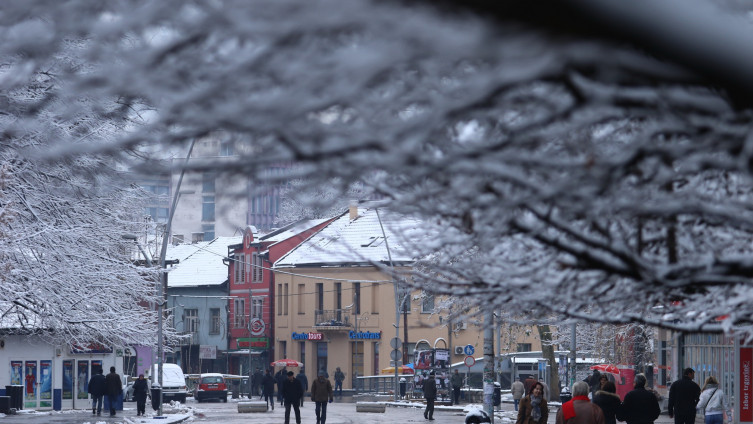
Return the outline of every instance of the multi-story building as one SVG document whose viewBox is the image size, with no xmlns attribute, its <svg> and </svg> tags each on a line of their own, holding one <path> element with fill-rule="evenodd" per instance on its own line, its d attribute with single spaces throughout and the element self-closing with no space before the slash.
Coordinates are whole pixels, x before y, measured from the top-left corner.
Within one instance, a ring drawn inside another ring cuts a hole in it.
<svg viewBox="0 0 753 424">
<path fill-rule="evenodd" d="M 422 223 L 381 211 L 379 217 L 374 209 L 360 210 L 352 206 L 348 212 L 275 262 L 275 359 L 294 359 L 303 363 L 310 382 L 319 370 L 327 370 L 331 379 L 337 366 L 346 374 L 344 389 L 358 387 L 358 376 L 377 375 L 391 364 L 390 340 L 396 336 L 402 340 L 408 362 L 419 368 L 427 361 L 460 362 L 465 356 L 462 347 L 471 344 L 479 354 L 483 346 L 482 324 L 471 319 L 442 322 L 440 317 L 448 313 L 438 309 L 442 299 L 427 291 L 411 290 L 396 333 L 396 290 L 402 294 L 405 290 L 401 285 L 396 288 L 389 272 L 391 266 L 398 272 L 407 271 L 415 260 L 404 237 Z M 421 352 L 430 352 L 444 357 L 429 358 Z M 407 338 L 403 330 L 407 320 Z"/>
<path fill-rule="evenodd" d="M 169 247 L 169 258 L 179 260 L 168 273 L 167 282 L 168 308 L 172 312 L 173 326 L 181 337 L 179 342 L 166 357 L 167 361 L 177 363 L 188 373 L 215 372 L 226 372 L 229 328 L 227 320 L 228 271 L 223 259 L 226 257 L 228 246 L 241 242 L 241 237 L 219 237 L 210 241 Z"/>
<path fill-rule="evenodd" d="M 332 220 L 330 219 L 300 221 L 268 234 L 260 236 L 254 227 L 248 226 L 244 231 L 242 243 L 229 246 L 228 251 L 229 293 L 230 297 L 228 305 L 230 329 L 228 334 L 229 352 L 229 372 L 239 374 L 248 374 L 249 369 L 265 369 L 268 365 L 269 359 L 274 357 L 272 341 L 274 337 L 274 275 L 271 271 L 272 263 Z"/>
</svg>

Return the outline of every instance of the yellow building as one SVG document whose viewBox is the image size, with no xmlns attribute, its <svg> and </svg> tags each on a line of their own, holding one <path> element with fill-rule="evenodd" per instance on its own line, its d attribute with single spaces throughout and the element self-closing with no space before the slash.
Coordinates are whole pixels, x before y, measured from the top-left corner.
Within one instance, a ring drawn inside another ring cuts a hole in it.
<svg viewBox="0 0 753 424">
<path fill-rule="evenodd" d="M 476 358 L 483 356 L 483 326 L 472 318 L 447 322 L 448 311 L 440 308 L 444 301 L 420 290 L 411 290 L 406 314 L 400 314 L 399 335 L 396 331 L 396 287 L 390 274 L 390 269 L 406 270 L 413 261 L 407 239 L 420 222 L 380 211 L 372 209 L 358 210 L 353 208 L 275 263 L 275 359 L 293 359 L 303 363 L 309 381 L 316 377 L 317 370 L 326 370 L 331 381 L 338 366 L 345 375 L 343 389 L 353 388 L 354 376 L 379 375 L 382 370 L 391 366 L 391 340 L 398 336 L 405 344 L 400 354 L 407 354 L 407 363 L 414 363 L 414 351 L 439 349 L 432 361 L 443 360 L 448 364 L 460 362 L 465 358 L 464 345 L 474 346 Z M 520 339 L 530 348 L 537 344 L 530 333 L 520 332 Z M 504 352 L 511 346 L 508 339 L 502 343 Z"/>
</svg>

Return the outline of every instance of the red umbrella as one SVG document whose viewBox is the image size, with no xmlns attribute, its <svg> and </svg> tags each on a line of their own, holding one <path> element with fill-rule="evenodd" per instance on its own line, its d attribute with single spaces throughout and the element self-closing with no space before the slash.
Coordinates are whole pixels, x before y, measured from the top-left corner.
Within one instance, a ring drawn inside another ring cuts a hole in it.
<svg viewBox="0 0 753 424">
<path fill-rule="evenodd" d="M 598 365 L 595 365 L 590 367 L 590 369 L 595 370 L 600 370 L 598 371 L 616 375 L 620 375 L 620 372 L 616 365 L 609 364 L 602 364 Z"/>
<path fill-rule="evenodd" d="M 303 363 L 296 361 L 292 359 L 281 359 L 271 363 L 272 366 L 277 367 L 288 367 L 293 368 L 302 367 Z"/>
</svg>

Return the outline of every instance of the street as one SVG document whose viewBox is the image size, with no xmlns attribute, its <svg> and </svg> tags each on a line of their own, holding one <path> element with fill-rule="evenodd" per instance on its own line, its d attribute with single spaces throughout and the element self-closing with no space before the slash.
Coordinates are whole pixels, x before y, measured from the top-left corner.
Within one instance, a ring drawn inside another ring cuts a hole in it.
<svg viewBox="0 0 753 424">
<path fill-rule="evenodd" d="M 186 404 L 174 407 L 165 404 L 164 413 L 172 415 L 184 414 L 190 417 L 184 422 L 197 423 L 254 424 L 284 423 L 284 409 L 278 403 L 273 411 L 262 413 L 237 413 L 237 400 L 229 399 L 227 403 L 217 402 L 206 402 L 199 404 L 190 398 Z M 127 402 L 123 411 L 114 418 L 104 416 L 93 418 L 89 410 L 35 413 L 0 417 L 0 424 L 70 424 L 162 423 L 166 421 L 153 418 L 154 412 L 148 405 L 146 417 L 136 417 L 135 403 Z M 385 413 L 356 413 L 355 402 L 336 402 L 328 405 L 327 424 L 422 423 L 429 423 L 423 416 L 423 408 L 418 404 L 403 404 L 406 406 L 388 406 Z M 463 423 L 466 413 L 459 409 L 468 405 L 461 405 L 457 408 L 451 407 L 437 406 L 434 413 L 435 424 Z M 502 412 L 497 412 L 496 424 L 510 424 L 515 422 L 516 416 L 511 403 L 502 403 Z M 307 401 L 301 409 L 302 424 L 313 424 L 317 421 L 314 412 L 314 403 Z M 558 404 L 551 406 L 548 423 L 554 423 Z M 667 415 L 661 415 L 655 424 L 667 424 L 672 422 Z M 291 423 L 295 423 L 294 413 L 291 409 Z"/>
</svg>

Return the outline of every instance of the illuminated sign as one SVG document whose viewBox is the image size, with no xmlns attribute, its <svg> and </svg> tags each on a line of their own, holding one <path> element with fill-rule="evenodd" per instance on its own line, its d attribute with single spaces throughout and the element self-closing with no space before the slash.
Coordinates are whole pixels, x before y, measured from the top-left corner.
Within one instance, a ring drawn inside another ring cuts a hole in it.
<svg viewBox="0 0 753 424">
<path fill-rule="evenodd" d="M 381 339 L 381 332 L 359 331 L 360 332 L 353 331 L 349 331 L 349 338 L 352 339 Z"/>
<path fill-rule="evenodd" d="M 321 333 L 301 333 L 293 332 L 292 335 L 292 339 L 295 340 L 323 340 L 323 334 Z"/>
</svg>

